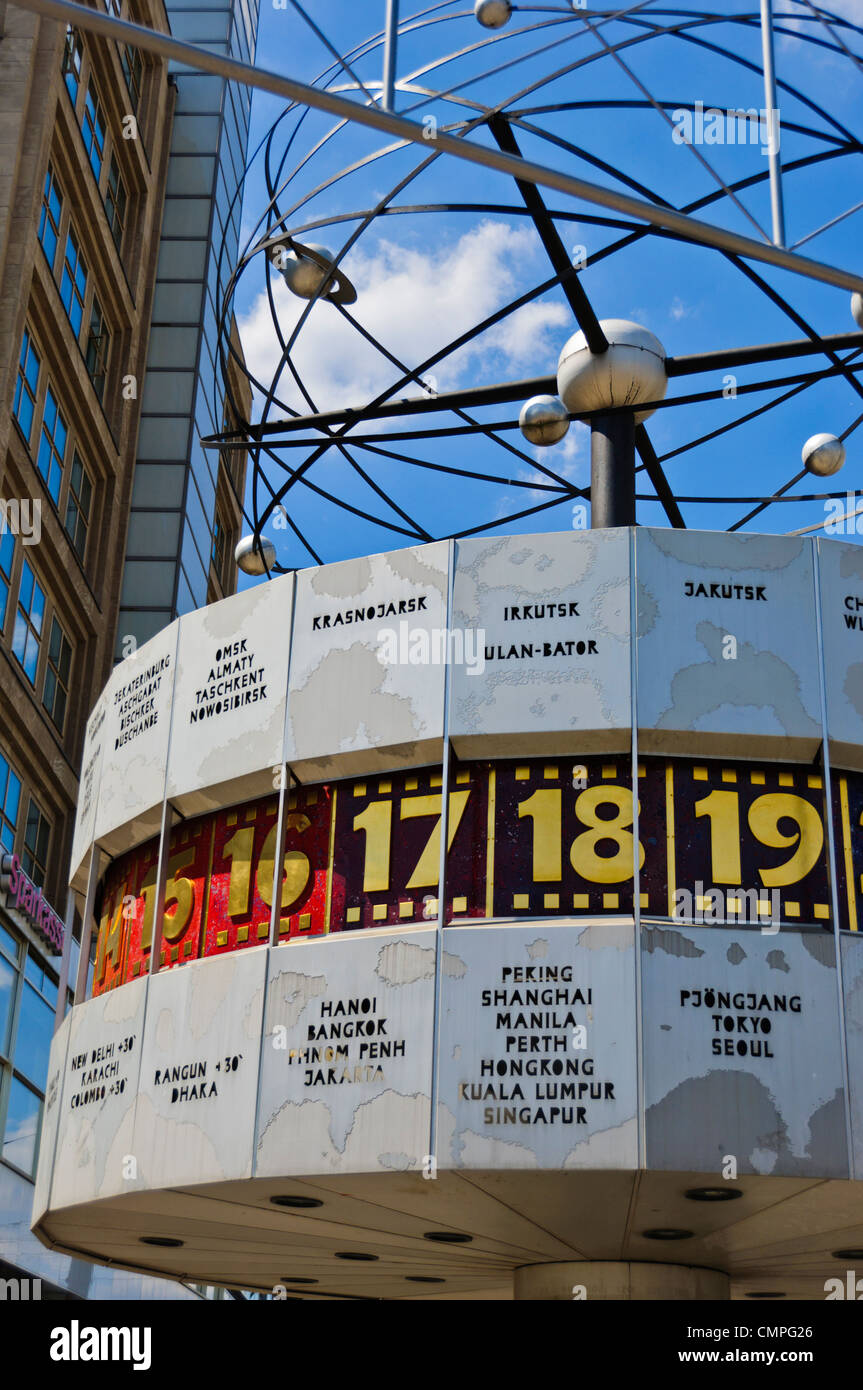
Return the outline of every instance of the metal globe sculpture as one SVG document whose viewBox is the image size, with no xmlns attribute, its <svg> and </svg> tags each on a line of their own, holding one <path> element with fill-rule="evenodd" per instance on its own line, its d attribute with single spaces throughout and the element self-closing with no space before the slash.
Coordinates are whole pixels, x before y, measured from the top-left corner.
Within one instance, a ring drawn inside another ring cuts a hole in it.
<svg viewBox="0 0 863 1390">
<path fill-rule="evenodd" d="M 802 460 L 807 471 L 818 477 L 832 476 L 841 469 L 845 461 L 846 452 L 843 444 L 835 435 L 828 433 L 820 433 L 809 438 L 804 445 L 802 451 Z"/>
<path fill-rule="evenodd" d="M 863 330 L 863 296 L 859 293 L 855 292 L 852 296 L 851 304 L 852 314 L 859 327 Z"/>
<path fill-rule="evenodd" d="M 567 409 L 559 397 L 547 395 L 534 396 L 524 404 L 519 415 L 519 426 L 522 434 L 529 443 L 542 447 L 547 447 L 560 441 L 567 434 L 570 424 Z"/>
<path fill-rule="evenodd" d="M 847 303 L 863 329 L 859 256 L 836 254 L 834 241 L 859 213 L 841 199 L 862 158 L 859 122 L 843 107 L 840 74 L 861 61 L 863 25 L 814 3 L 774 12 L 776 86 L 764 75 L 759 7 L 714 8 L 703 0 L 674 16 L 653 0 L 602 13 L 568 4 L 515 8 L 505 0 L 479 0 L 472 11 L 448 0 L 431 11 L 401 12 L 397 25 L 349 48 L 313 84 L 365 108 L 383 105 L 417 131 L 411 141 L 289 104 L 263 139 L 246 172 L 267 186 L 242 256 L 220 276 L 221 367 L 244 370 L 255 395 L 251 420 L 232 399 L 237 426 L 203 442 L 211 450 L 247 448 L 251 464 L 248 529 L 256 535 L 284 508 L 275 572 L 433 538 L 568 527 L 573 504 L 592 502 L 591 524 L 621 522 L 599 504 L 596 476 L 623 454 L 632 502 L 625 521 L 702 527 L 789 529 L 785 518 L 840 494 L 796 488 L 813 470 L 795 474 L 793 437 L 807 437 L 828 412 L 848 441 L 859 424 L 861 333 L 847 329 Z M 574 418 L 562 439 L 537 457 L 519 411 L 534 396 L 558 396 Z M 242 364 L 230 340 L 233 315 L 254 345 Z M 530 180 L 488 163 L 497 158 L 552 172 Z M 729 457 L 758 457 L 759 469 L 729 481 Z M 453 158 L 446 140 L 484 151 L 482 163 Z M 656 73 L 680 70 L 689 79 L 675 92 Z M 815 59 L 834 69 L 838 80 L 825 86 Z M 610 328 L 636 319 L 635 339 Z M 781 98 L 781 143 L 773 117 Z"/>
</svg>

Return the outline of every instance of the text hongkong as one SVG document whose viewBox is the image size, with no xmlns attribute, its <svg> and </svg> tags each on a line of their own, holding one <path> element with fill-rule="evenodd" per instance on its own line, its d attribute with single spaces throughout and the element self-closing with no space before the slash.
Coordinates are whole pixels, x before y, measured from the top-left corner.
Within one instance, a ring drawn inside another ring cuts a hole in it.
<svg viewBox="0 0 863 1390">
<path fill-rule="evenodd" d="M 4 856 L 2 863 L 3 883 L 7 906 L 21 913 L 44 939 L 54 954 L 62 954 L 64 938 L 64 924 L 36 886 L 23 870 L 17 855 Z"/>
</svg>

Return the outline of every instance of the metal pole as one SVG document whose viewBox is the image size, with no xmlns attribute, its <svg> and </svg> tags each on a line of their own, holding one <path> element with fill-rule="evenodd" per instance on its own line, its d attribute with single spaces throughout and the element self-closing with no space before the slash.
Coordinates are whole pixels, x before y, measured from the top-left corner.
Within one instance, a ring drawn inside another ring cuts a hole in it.
<svg viewBox="0 0 863 1390">
<path fill-rule="evenodd" d="M 85 903 L 82 915 L 82 925 L 79 956 L 74 999 L 75 1004 L 83 1002 L 86 996 L 89 963 L 93 931 L 93 913 L 101 860 L 101 854 L 97 845 L 93 844 L 91 848 Z"/>
<path fill-rule="evenodd" d="M 399 0 L 387 0 L 383 69 L 382 96 L 382 106 L 389 111 L 394 111 L 394 94 L 399 14 Z"/>
<path fill-rule="evenodd" d="M 160 955 L 163 940 L 162 927 L 167 882 L 168 862 L 170 855 L 170 836 L 174 818 L 173 808 L 168 800 L 163 801 L 156 878 L 154 893 L 154 907 L 151 940 L 151 953 L 148 972 L 151 976 L 157 974 L 160 968 Z"/>
<path fill-rule="evenodd" d="M 65 0 L 16 0 L 19 7 L 164 57 L 203 72 L 207 72 L 335 116 L 421 146 L 427 151 L 432 144 L 441 153 L 561 192 L 680 234 L 687 240 L 773 265 L 837 287 L 863 293 L 863 276 L 817 262 L 784 249 L 693 218 L 661 205 L 656 205 L 551 168 L 439 130 L 431 138 L 427 127 L 375 106 L 366 106 L 327 90 L 319 89 L 175 39 L 162 33 Z"/>
<path fill-rule="evenodd" d="M 256 440 L 275 434 L 288 434 L 301 431 L 358 422 L 363 419 L 380 419 L 476 408 L 482 406 L 522 401 L 535 394 L 557 394 L 557 376 L 543 376 L 509 382 L 439 393 L 431 397 L 408 397 L 376 405 L 372 408 L 358 407 L 314 413 L 254 425 L 250 428 Z M 863 333 L 857 331 L 746 347 L 665 358 L 666 375 L 670 378 L 718 371 L 727 368 L 832 352 L 847 348 L 863 349 Z M 204 448 L 214 449 L 240 437 L 235 429 L 204 437 L 201 441 Z"/>
<path fill-rule="evenodd" d="M 769 142 L 768 149 L 773 238 L 775 246 L 785 247 L 785 233 L 781 165 L 779 154 L 780 136 L 779 113 L 777 103 L 774 61 L 772 0 L 761 0 L 761 24 L 765 103 Z"/>
<path fill-rule="evenodd" d="M 432 1069 L 430 1099 L 429 1158 L 435 1165 L 438 1135 L 439 1071 L 444 939 L 446 908 L 446 881 L 449 834 L 449 798 L 450 776 L 453 754 L 450 744 L 450 728 L 452 685 L 452 666 L 448 647 L 444 675 L 444 692 L 440 843 L 438 889 L 438 905 L 436 926 L 433 1017 L 432 1038 Z M 454 580 L 456 565 L 456 542 L 450 538 L 448 545 L 447 620 L 446 632 L 451 631 L 454 599 Z M 436 1166 L 432 1169 L 432 1177 L 436 1177 Z"/>
<path fill-rule="evenodd" d="M 832 809 L 833 803 L 831 776 L 832 772 L 828 720 L 822 598 L 819 561 L 820 541 L 811 537 L 809 544 L 812 565 L 817 642 L 822 764 L 824 776 L 823 801 L 823 816 L 827 832 L 827 847 L 829 874 L 829 888 L 833 921 L 834 959 L 837 996 L 840 1060 L 844 1081 L 844 1113 L 847 1159 L 850 1177 L 856 1177 L 856 1158 L 853 1140 L 849 1097 L 852 1093 L 848 1053 L 848 1029 L 846 1007 L 846 992 L 843 974 L 843 955 L 839 914 L 836 847 Z"/>
<path fill-rule="evenodd" d="M 595 417 L 591 422 L 591 529 L 635 525 L 635 421 L 632 411 L 623 410 Z"/>
<path fill-rule="evenodd" d="M 609 345 L 608 340 L 578 276 L 572 276 L 573 265 L 536 185 L 522 180 L 516 180 L 520 194 L 530 214 L 553 268 L 559 277 L 561 286 L 592 353 L 597 356 L 607 352 Z M 509 122 L 499 113 L 489 120 L 489 127 L 500 149 L 521 158 L 522 153 Z"/>
<path fill-rule="evenodd" d="M 636 538 L 632 529 L 629 533 L 630 606 L 631 772 L 633 859 L 634 977 L 635 993 L 634 1005 L 636 1040 L 637 1157 L 640 1169 L 646 1166 L 645 1156 L 646 1142 L 644 1067 L 644 1004 L 643 959 L 644 946 L 641 916 L 639 808 L 638 699 L 638 598 Z"/>
<path fill-rule="evenodd" d="M 283 762 L 280 766 L 279 787 L 272 887 L 271 910 L 268 941 L 270 946 L 277 946 L 279 942 L 279 928 L 281 911 L 282 881 L 284 871 L 285 811 L 287 795 L 288 773 L 287 767 Z"/>
<path fill-rule="evenodd" d="M 76 905 L 75 895 L 71 887 L 67 893 L 66 910 L 64 924 L 64 938 L 62 959 L 59 979 L 57 1003 L 55 1011 L 54 1032 L 58 1030 L 64 1018 L 70 966 Z"/>
</svg>

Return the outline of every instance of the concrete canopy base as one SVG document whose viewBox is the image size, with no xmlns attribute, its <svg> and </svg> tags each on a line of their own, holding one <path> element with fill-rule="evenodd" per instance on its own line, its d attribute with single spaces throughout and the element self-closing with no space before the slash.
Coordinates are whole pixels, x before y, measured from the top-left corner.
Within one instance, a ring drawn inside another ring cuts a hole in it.
<svg viewBox="0 0 863 1390">
<path fill-rule="evenodd" d="M 720 1271 L 684 1265 L 614 1261 L 576 1261 L 525 1266 L 515 1271 L 514 1296 L 517 1301 L 558 1301 L 727 1300 L 730 1296 L 730 1280 L 728 1275 Z"/>
</svg>

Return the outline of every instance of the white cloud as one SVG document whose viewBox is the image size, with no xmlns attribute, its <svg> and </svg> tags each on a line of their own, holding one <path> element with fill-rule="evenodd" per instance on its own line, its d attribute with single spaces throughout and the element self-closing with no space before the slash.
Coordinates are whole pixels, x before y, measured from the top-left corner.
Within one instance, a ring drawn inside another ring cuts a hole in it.
<svg viewBox="0 0 863 1390">
<path fill-rule="evenodd" d="M 679 296 L 675 296 L 672 301 L 669 311 L 669 315 L 673 320 L 678 321 L 692 316 L 694 311 L 693 307 L 686 304 Z"/>
<path fill-rule="evenodd" d="M 859 0 L 830 0 L 823 8 L 828 12 L 817 18 L 805 0 L 800 0 L 798 16 L 783 14 L 781 22 L 782 31 L 793 30 L 801 34 L 809 34 L 829 43 L 843 45 L 855 52 L 859 52 L 859 37 L 843 26 L 834 26 L 833 33 L 829 33 L 830 15 L 835 15 L 859 25 L 863 20 L 863 3 Z M 823 66 L 838 63 L 846 69 L 852 62 L 846 55 L 833 53 L 814 45 L 807 45 L 806 61 L 808 66 Z M 779 50 L 787 53 L 795 48 L 797 40 L 787 32 L 780 32 L 776 37 L 776 45 Z M 821 9 L 818 0 L 814 0 L 816 10 Z"/>
<path fill-rule="evenodd" d="M 826 11 L 823 16 L 825 23 L 829 23 L 831 13 L 859 24 L 863 18 L 863 5 L 860 0 L 829 0 L 829 3 L 821 3 L 817 0 L 813 0 L 815 10 L 821 10 Z M 805 0 L 800 0 L 801 5 L 800 12 L 801 16 L 807 16 L 813 20 L 813 30 L 817 23 L 812 11 Z M 782 15 L 782 25 L 788 27 L 803 27 L 801 23 L 788 16 Z"/>
<path fill-rule="evenodd" d="M 405 365 L 415 366 L 549 273 L 532 228 L 514 228 L 503 222 L 486 221 L 453 242 L 426 248 L 381 240 L 371 255 L 357 248 L 346 257 L 345 268 L 358 291 L 358 301 L 349 311 Z M 567 308 L 559 302 L 532 302 L 430 370 L 440 392 L 471 383 L 504 379 L 512 373 L 553 374 L 562 343 L 576 327 Z M 316 304 L 293 349 L 293 360 L 319 410 L 358 405 L 382 392 L 401 375 L 397 368 L 361 338 L 332 306 Z M 268 384 L 280 358 L 266 295 L 262 292 L 239 326 L 249 369 Z M 304 307 L 275 276 L 274 297 L 283 334 L 289 337 Z M 280 378 L 279 398 L 300 411 L 307 408 L 286 369 Z M 412 385 L 400 388 L 398 395 L 414 394 L 419 389 Z"/>
</svg>

